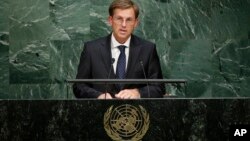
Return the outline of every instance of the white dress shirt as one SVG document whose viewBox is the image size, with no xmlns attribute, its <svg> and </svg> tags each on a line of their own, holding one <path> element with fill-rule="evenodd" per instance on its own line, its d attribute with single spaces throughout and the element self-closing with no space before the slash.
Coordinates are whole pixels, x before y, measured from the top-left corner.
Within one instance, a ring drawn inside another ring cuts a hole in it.
<svg viewBox="0 0 250 141">
<path fill-rule="evenodd" d="M 111 52 L 112 58 L 116 59 L 115 60 L 113 64 L 114 72 L 116 73 L 117 64 L 120 53 L 120 51 L 118 47 L 118 46 L 122 45 L 126 46 L 125 50 L 126 60 L 126 69 L 127 71 L 127 67 L 129 55 L 129 48 L 131 37 L 131 36 L 129 37 L 127 41 L 123 44 L 120 44 L 115 38 L 112 32 L 111 41 Z"/>
</svg>

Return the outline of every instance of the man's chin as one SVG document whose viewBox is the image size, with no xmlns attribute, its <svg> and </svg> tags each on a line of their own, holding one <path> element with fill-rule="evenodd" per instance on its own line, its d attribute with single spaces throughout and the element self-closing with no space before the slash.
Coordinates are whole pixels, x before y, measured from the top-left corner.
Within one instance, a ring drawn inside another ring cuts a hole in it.
<svg viewBox="0 0 250 141">
<path fill-rule="evenodd" d="M 119 36 L 122 38 L 124 38 L 128 36 L 126 33 L 119 33 Z"/>
<path fill-rule="evenodd" d="M 122 39 L 127 39 L 129 36 L 130 35 L 124 34 L 119 34 L 119 38 Z"/>
</svg>

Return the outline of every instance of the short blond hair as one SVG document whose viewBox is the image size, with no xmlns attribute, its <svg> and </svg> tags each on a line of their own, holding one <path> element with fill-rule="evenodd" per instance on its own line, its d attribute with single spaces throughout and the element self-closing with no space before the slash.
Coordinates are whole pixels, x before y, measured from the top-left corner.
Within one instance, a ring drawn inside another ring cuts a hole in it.
<svg viewBox="0 0 250 141">
<path fill-rule="evenodd" d="M 139 8 L 133 1 L 129 0 L 114 0 L 111 4 L 109 8 L 109 15 L 112 16 L 113 16 L 115 8 L 116 9 L 127 9 L 132 7 L 133 8 L 135 13 L 135 17 L 138 18 L 139 14 Z"/>
</svg>

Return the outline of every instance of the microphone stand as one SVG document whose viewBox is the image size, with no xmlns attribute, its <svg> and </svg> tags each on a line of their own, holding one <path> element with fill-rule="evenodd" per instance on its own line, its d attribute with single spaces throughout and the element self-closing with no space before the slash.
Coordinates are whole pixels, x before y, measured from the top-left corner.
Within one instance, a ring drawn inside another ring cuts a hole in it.
<svg viewBox="0 0 250 141">
<path fill-rule="evenodd" d="M 108 75 L 107 79 L 110 79 L 111 70 L 113 69 L 113 64 L 115 61 L 114 57 L 113 59 L 112 57 L 110 69 Z M 109 84 L 105 83 L 105 99 L 106 101 L 107 89 L 108 85 Z"/>
<path fill-rule="evenodd" d="M 147 80 L 147 78 L 146 75 L 144 68 L 143 61 L 141 59 L 140 62 L 143 72 L 145 80 Z M 149 85 L 148 80 L 147 82 L 146 84 L 147 84 L 148 97 L 149 99 L 151 95 L 150 94 Z"/>
</svg>

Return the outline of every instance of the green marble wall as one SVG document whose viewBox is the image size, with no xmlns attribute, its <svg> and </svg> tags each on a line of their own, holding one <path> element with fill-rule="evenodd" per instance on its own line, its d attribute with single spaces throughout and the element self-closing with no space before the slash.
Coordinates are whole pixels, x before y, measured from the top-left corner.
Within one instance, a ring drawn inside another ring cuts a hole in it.
<svg viewBox="0 0 250 141">
<path fill-rule="evenodd" d="M 182 97 L 250 97 L 250 61 L 250 0 L 135 0 L 141 8 L 140 24 L 134 34 L 156 43 L 161 62 L 162 67 L 165 78 L 183 78 L 188 80 L 187 92 L 185 93 L 179 91 L 174 88 L 170 88 L 170 93 Z M 110 28 L 107 22 L 107 18 L 108 14 L 107 9 L 112 0 L 101 1 L 99 0 L 31 0 L 2 0 L 0 6 L 0 95 L 0 99 L 70 99 L 74 98 L 69 85 L 65 85 L 65 78 L 75 78 L 78 63 L 81 51 L 83 47 L 83 42 L 103 36 L 110 33 Z"/>
</svg>

